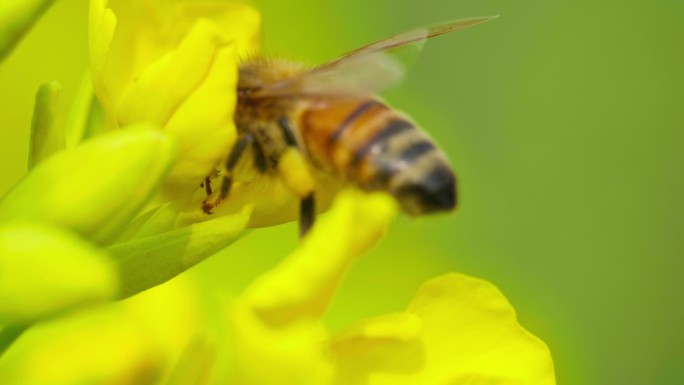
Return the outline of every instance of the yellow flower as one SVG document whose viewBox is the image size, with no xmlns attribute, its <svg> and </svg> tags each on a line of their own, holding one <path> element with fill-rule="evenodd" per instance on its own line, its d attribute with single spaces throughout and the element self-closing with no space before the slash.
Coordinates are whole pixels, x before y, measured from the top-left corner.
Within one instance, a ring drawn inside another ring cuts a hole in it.
<svg viewBox="0 0 684 385">
<path fill-rule="evenodd" d="M 222 2 L 144 1 L 114 1 L 91 1 L 91 29 L 93 82 L 109 119 L 127 129 L 99 135 L 105 122 L 88 81 L 83 85 L 68 119 L 61 119 L 58 106 L 61 85 L 54 82 L 42 86 L 36 97 L 29 155 L 29 174 L 0 200 L 0 241 L 2 274 L 0 320 L 11 324 L 5 330 L 11 335 L 28 323 L 40 321 L 84 304 L 129 296 L 164 282 L 225 247 L 237 238 L 246 225 L 251 213 L 251 205 L 246 205 L 232 215 L 212 218 L 200 224 L 184 226 L 161 220 L 174 205 L 148 205 L 161 185 L 195 189 L 201 179 L 232 144 L 235 134 L 232 122 L 237 74 L 237 57 L 252 49 L 258 36 L 259 15 L 247 6 Z M 41 279 L 51 268 L 57 272 L 47 280 Z M 0 354 L 7 347 L 12 338 L 0 343 Z M 50 248 L 54 259 L 46 260 L 45 248 Z M 42 242 L 25 242 L 31 237 Z"/>
<path fill-rule="evenodd" d="M 546 345 L 517 324 L 513 309 L 500 292 L 488 282 L 458 274 L 447 274 L 425 283 L 404 312 L 365 321 L 339 334 L 331 344 L 332 356 L 340 368 L 337 383 L 344 384 L 506 384 L 527 384 L 550 385 L 555 383 L 552 361 Z"/>
<path fill-rule="evenodd" d="M 496 384 L 554 385 L 553 365 L 547 347 L 518 324 L 512 307 L 492 284 L 457 274 L 448 274 L 424 284 L 406 310 L 365 320 L 338 332 L 329 331 L 322 319 L 334 292 L 356 258 L 380 239 L 398 209 L 389 195 L 345 190 L 295 251 L 272 270 L 261 275 L 225 309 L 223 330 L 209 322 L 211 310 L 198 305 L 204 299 L 182 278 L 153 289 L 233 242 L 255 215 L 255 204 L 247 193 L 231 203 L 229 214 L 196 221 L 186 209 L 198 184 L 233 145 L 236 133 L 232 122 L 238 58 L 257 46 L 259 15 L 247 5 L 219 1 L 145 0 L 91 0 L 90 37 L 94 89 L 111 128 L 127 128 L 90 138 L 99 125 L 89 86 L 82 89 L 71 119 L 62 127 L 55 108 L 60 87 L 52 82 L 38 92 L 32 134 L 29 174 L 0 201 L 0 370 L 1 384 L 220 384 L 448 384 L 455 385 Z M 148 204 L 162 184 L 168 197 L 182 201 Z M 94 309 L 80 309 L 87 305 L 138 295 Z M 257 222 L 271 219 L 267 209 L 259 212 Z M 31 322 L 36 325 L 9 347 Z M 244 190 L 263 188 L 247 184 Z"/>
<path fill-rule="evenodd" d="M 234 336 L 234 384 L 425 384 L 471 385 L 476 384 L 520 384 L 551 385 L 555 383 L 552 361 L 547 347 L 518 324 L 513 309 L 500 292 L 489 283 L 459 274 L 448 274 L 430 281 L 423 286 L 405 311 L 363 321 L 331 336 L 322 323 L 321 317 L 336 286 L 353 260 L 378 239 L 395 213 L 394 200 L 382 194 L 362 195 L 356 192 L 347 192 L 338 198 L 328 216 L 323 218 L 297 251 L 288 257 L 276 268 L 257 279 L 233 305 L 230 318 Z"/>
<path fill-rule="evenodd" d="M 258 13 L 247 5 L 223 1 L 141 0 L 91 0 L 90 19 L 91 68 L 96 95 L 102 104 L 111 123 L 120 127 L 139 122 L 153 123 L 178 141 L 180 157 L 168 179 L 165 191 L 168 196 L 175 199 L 187 196 L 228 152 L 235 140 L 236 132 L 232 118 L 236 100 L 237 62 L 239 57 L 257 49 L 258 45 L 260 17 Z"/>
<path fill-rule="evenodd" d="M 379 193 L 367 195 L 356 191 L 346 191 L 339 196 L 331 209 L 296 250 L 272 270 L 261 275 L 225 309 L 225 331 L 207 321 L 211 309 L 198 306 L 200 295 L 185 279 L 178 279 L 118 304 L 51 322 L 30 330 L 0 362 L 0 383 L 43 384 L 111 383 L 124 384 L 220 384 L 225 383 L 271 385 L 439 384 L 454 385 L 496 384 L 501 385 L 555 385 L 552 360 L 546 346 L 518 324 L 512 307 L 495 287 L 484 281 L 457 274 L 448 274 L 429 281 L 418 292 L 405 311 L 367 319 L 338 332 L 329 331 L 322 318 L 337 287 L 356 258 L 380 239 L 398 209 L 391 197 Z"/>
</svg>

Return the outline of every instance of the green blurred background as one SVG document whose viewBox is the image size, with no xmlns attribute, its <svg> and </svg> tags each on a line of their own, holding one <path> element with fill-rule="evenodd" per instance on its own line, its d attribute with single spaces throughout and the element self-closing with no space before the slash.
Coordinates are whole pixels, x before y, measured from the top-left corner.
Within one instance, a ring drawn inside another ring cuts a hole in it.
<svg viewBox="0 0 684 385">
<path fill-rule="evenodd" d="M 460 178 L 460 209 L 456 214 L 416 220 L 402 218 L 395 223 L 386 240 L 354 266 L 327 317 L 334 329 L 364 317 L 402 309 L 423 281 L 448 271 L 460 271 L 489 280 L 499 286 L 517 309 L 521 323 L 551 346 L 559 384 L 684 384 L 684 324 L 683 241 L 684 133 L 684 3 L 671 0 L 642 2 L 536 1 L 342 0 L 256 1 L 264 16 L 264 49 L 317 63 L 372 40 L 413 27 L 453 18 L 498 14 L 503 16 L 492 23 L 430 41 L 404 84 L 386 96 L 393 105 L 410 113 L 447 150 Z M 0 100 L 3 134 L 0 144 L 0 193 L 4 193 L 25 173 L 32 98 L 38 85 L 52 79 L 62 81 L 65 107 L 70 103 L 88 65 L 86 0 L 61 0 L 52 8 L 9 59 L 0 66 Z M 233 246 L 189 272 L 211 290 L 234 293 L 296 246 L 295 226 L 289 225 L 254 231 Z"/>
</svg>

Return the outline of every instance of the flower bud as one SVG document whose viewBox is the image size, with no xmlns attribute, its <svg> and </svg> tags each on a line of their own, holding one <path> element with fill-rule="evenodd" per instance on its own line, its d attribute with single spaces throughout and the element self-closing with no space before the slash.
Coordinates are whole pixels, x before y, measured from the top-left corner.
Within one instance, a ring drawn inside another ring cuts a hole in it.
<svg viewBox="0 0 684 385">
<path fill-rule="evenodd" d="M 130 129 L 100 136 L 73 149 L 58 153 L 44 161 L 35 168 L 0 201 L 0 223 L 9 221 L 42 222 L 69 229 L 80 235 L 98 242 L 105 243 L 116 237 L 122 229 L 140 210 L 163 180 L 172 164 L 175 148 L 171 140 L 157 130 L 148 129 Z"/>
<path fill-rule="evenodd" d="M 202 331 L 207 321 L 202 312 L 202 299 L 195 286 L 186 279 L 182 278 L 157 289 L 149 291 L 129 300 L 115 302 L 35 325 L 19 338 L 0 360 L 0 384 L 44 385 L 101 384 L 168 384 L 161 379 L 168 377 L 171 367 L 178 365 L 182 352 Z M 208 363 L 209 354 L 201 346 L 187 350 L 187 354 L 197 353 L 205 355 L 192 360 L 194 364 Z M 200 384 L 191 380 L 182 384 Z"/>
<path fill-rule="evenodd" d="M 0 321 L 22 324 L 33 322 L 76 307 L 106 301 L 114 297 L 118 287 L 115 268 L 106 255 L 72 234 L 58 229 L 35 225 L 10 225 L 0 229 Z"/>
</svg>

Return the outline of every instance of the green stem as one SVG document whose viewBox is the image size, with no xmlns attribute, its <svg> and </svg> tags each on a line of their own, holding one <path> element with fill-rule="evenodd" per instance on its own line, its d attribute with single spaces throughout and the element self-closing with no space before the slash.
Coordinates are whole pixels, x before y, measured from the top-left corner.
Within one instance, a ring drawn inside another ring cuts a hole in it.
<svg viewBox="0 0 684 385">
<path fill-rule="evenodd" d="M 4 354 L 15 341 L 22 335 L 24 331 L 28 329 L 30 325 L 26 324 L 20 325 L 9 325 L 3 328 L 0 332 L 0 358 Z"/>
</svg>

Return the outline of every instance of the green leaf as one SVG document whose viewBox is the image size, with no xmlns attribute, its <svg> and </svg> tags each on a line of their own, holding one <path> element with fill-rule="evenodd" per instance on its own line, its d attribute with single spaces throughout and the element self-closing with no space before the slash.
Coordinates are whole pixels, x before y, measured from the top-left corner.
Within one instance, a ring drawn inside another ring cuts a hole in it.
<svg viewBox="0 0 684 385">
<path fill-rule="evenodd" d="M 248 206 L 239 214 L 227 216 L 169 231 L 161 234 L 140 238 L 110 246 L 106 249 L 115 261 L 120 271 L 121 287 L 120 296 L 125 298 L 165 282 L 226 247 L 236 240 L 245 228 L 250 218 L 252 207 Z"/>
</svg>

